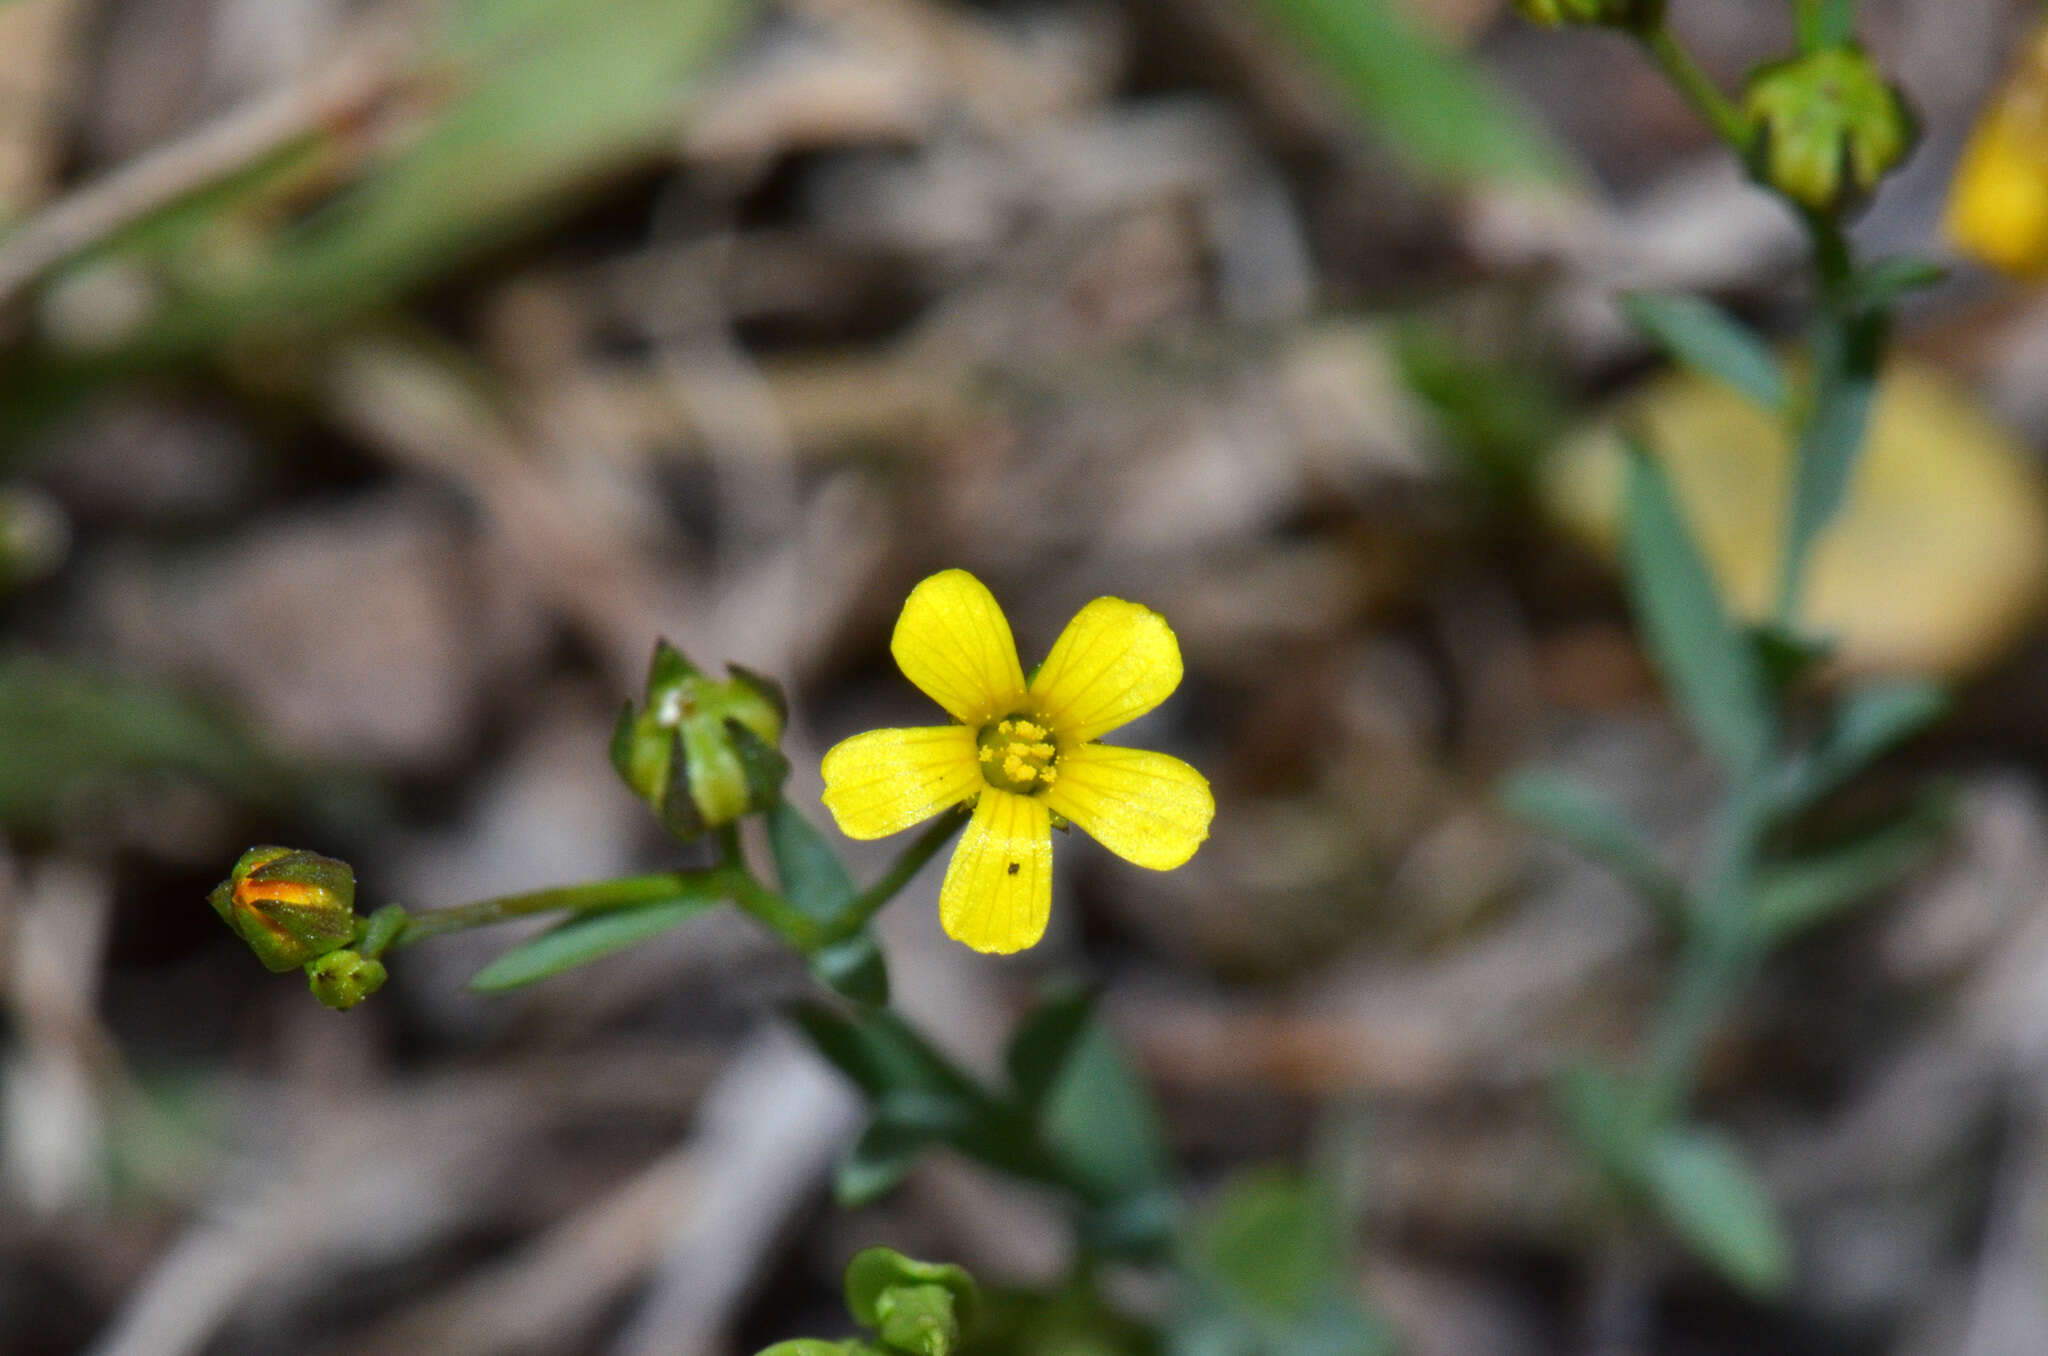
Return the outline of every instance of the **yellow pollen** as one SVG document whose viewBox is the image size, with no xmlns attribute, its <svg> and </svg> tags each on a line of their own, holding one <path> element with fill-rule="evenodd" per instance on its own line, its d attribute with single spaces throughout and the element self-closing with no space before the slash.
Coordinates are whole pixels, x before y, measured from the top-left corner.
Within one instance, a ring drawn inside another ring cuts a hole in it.
<svg viewBox="0 0 2048 1356">
<path fill-rule="evenodd" d="M 1018 794 L 1036 794 L 1053 783 L 1059 750 L 1048 725 L 1027 717 L 1014 714 L 981 729 L 978 738 L 977 758 L 982 767 L 984 779 L 989 785 Z"/>
</svg>

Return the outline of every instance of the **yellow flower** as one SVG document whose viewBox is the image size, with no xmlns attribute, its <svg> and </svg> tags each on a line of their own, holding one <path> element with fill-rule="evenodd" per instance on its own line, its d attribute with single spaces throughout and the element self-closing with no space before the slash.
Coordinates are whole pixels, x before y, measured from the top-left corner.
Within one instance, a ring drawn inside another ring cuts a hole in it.
<svg viewBox="0 0 2048 1356">
<path fill-rule="evenodd" d="M 2033 40 L 2020 65 L 1992 99 L 1972 133 L 1951 188 L 1944 227 L 1947 236 L 1963 252 L 2003 271 L 2028 277 L 2048 272 L 2048 29 L 2043 29 Z"/>
<path fill-rule="evenodd" d="M 981 952 L 1010 953 L 1029 947 L 1041 938 L 1051 909 L 1051 830 L 1056 817 L 1077 825 L 1118 855 L 1139 866 L 1165 871 L 1185 863 L 1206 837 L 1215 806 L 1207 781 L 1186 763 L 1164 754 L 1098 743 L 1099 737 L 1153 709 L 1177 688 L 1183 671 L 1177 640 L 1162 616 L 1138 604 L 1107 596 L 1090 602 L 1069 622 L 1045 661 L 1027 683 L 1006 617 L 984 584 L 957 568 L 927 578 L 910 593 L 890 646 L 903 674 L 960 722 L 954 725 L 873 731 L 846 739 L 823 759 L 824 802 L 846 835 L 868 840 L 896 833 L 958 804 L 974 810 L 940 890 L 941 921 L 949 936 Z"/>
</svg>

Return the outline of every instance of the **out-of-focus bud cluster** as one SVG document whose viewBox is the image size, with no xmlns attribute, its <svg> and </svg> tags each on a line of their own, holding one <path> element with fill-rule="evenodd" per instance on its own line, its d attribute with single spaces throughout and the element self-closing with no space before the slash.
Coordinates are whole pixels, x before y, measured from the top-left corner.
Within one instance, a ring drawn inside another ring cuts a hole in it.
<svg viewBox="0 0 2048 1356">
<path fill-rule="evenodd" d="M 1950 193 L 1944 226 L 1947 235 L 1960 251 L 2005 272 L 2027 277 L 2048 273 L 2048 26 L 2037 32 L 2017 65 L 1983 110 L 1967 144 Z"/>
<path fill-rule="evenodd" d="M 1750 166 L 1755 177 L 1817 213 L 1834 214 L 1861 202 L 1913 146 L 1917 124 L 1903 97 L 1859 47 L 1848 45 L 1818 50 L 1760 68 L 1748 79 L 1742 109 L 1751 129 Z"/>
<path fill-rule="evenodd" d="M 669 831 L 685 841 L 774 805 L 789 768 L 778 747 L 788 711 L 781 691 L 774 681 L 733 664 L 725 680 L 704 675 L 664 640 L 656 645 L 642 706 L 625 703 L 610 746 L 614 766 L 632 790 L 646 800 Z"/>
<path fill-rule="evenodd" d="M 917 1261 L 882 1246 L 865 1249 L 850 1262 L 845 1278 L 846 1304 L 854 1320 L 873 1332 L 873 1339 L 836 1342 L 802 1339 L 779 1343 L 761 1352 L 757 1356 L 953 1356 L 961 1350 L 963 1332 L 973 1324 L 980 1296 L 973 1278 L 959 1266 Z"/>
<path fill-rule="evenodd" d="M 298 968 L 352 943 L 356 935 L 354 874 L 348 864 L 307 851 L 264 845 L 246 851 L 225 880 L 210 893 L 209 902 L 231 929 L 243 939 L 270 971 L 280 973 Z"/>
<path fill-rule="evenodd" d="M 1665 0 L 1515 0 L 1516 8 L 1527 20 L 1544 26 L 1591 25 L 1625 28 L 1647 28 L 1661 22 Z"/>
</svg>

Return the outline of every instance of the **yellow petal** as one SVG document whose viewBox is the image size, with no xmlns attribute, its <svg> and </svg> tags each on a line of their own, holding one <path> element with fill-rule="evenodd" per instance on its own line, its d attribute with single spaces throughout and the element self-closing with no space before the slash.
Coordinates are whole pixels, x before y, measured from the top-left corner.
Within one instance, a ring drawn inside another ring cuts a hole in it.
<svg viewBox="0 0 2048 1356">
<path fill-rule="evenodd" d="M 1064 747 L 1090 741 L 1154 708 L 1176 689 L 1184 672 L 1177 640 L 1163 617 L 1142 605 L 1105 596 L 1089 603 L 1070 621 L 1032 682 L 1031 691 L 1039 708 L 1052 722 Z"/>
<path fill-rule="evenodd" d="M 996 716 L 1007 714 L 1025 688 L 1011 630 L 996 600 L 976 577 L 956 568 L 933 575 L 916 586 L 905 603 L 892 637 L 891 651 L 908 679 L 969 727 L 979 727 Z"/>
<path fill-rule="evenodd" d="M 2002 270 L 2023 276 L 2040 274 L 2048 264 L 2048 138 L 2040 131 L 2038 113 L 2000 104 L 1987 113 L 1972 136 L 1953 183 L 1944 222 L 1945 233 L 1961 251 Z"/>
<path fill-rule="evenodd" d="M 1049 916 L 1051 893 L 1050 816 L 1044 801 L 990 788 L 982 794 L 945 875 L 940 897 L 941 923 L 948 935 L 979 952 L 1006 954 L 1028 948 L 1042 937 Z"/>
<path fill-rule="evenodd" d="M 1049 808 L 1067 818 L 1116 854 L 1138 866 L 1159 870 L 1174 869 L 1187 861 L 1206 838 L 1214 812 L 1214 798 L 1205 778 L 1185 762 L 1162 753 L 1092 743 L 1064 755 L 1057 765 L 1058 779 L 1044 795 Z"/>
<path fill-rule="evenodd" d="M 899 831 L 969 797 L 983 786 L 976 758 L 974 733 L 961 725 L 876 730 L 852 737 L 833 747 L 823 759 L 824 802 L 847 837 L 873 840 Z"/>
</svg>

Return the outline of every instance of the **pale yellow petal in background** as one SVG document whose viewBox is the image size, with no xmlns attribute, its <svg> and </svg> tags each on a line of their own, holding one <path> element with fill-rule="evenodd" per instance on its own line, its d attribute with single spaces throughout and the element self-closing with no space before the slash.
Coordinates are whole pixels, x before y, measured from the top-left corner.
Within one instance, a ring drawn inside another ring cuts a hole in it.
<svg viewBox="0 0 2048 1356">
<path fill-rule="evenodd" d="M 1052 721 L 1063 749 L 1095 738 L 1153 709 L 1176 689 L 1182 677 L 1182 661 L 1177 640 L 1164 618 L 1147 607 L 1121 599 L 1105 597 L 1089 602 L 1068 624 L 1030 686 L 1038 708 Z"/>
<path fill-rule="evenodd" d="M 991 788 L 983 793 L 946 872 L 940 895 L 941 923 L 948 935 L 976 951 L 1006 955 L 1029 947 L 1042 938 L 1050 912 L 1052 860 L 1049 813 L 1044 801 Z"/>
<path fill-rule="evenodd" d="M 1025 688 L 1011 630 L 995 598 L 977 578 L 958 568 L 933 575 L 915 587 L 905 604 L 892 636 L 891 651 L 906 677 L 955 717 L 973 728 L 1008 712 Z"/>
<path fill-rule="evenodd" d="M 1139 866 L 1157 870 L 1174 869 L 1187 861 L 1207 836 L 1215 802 L 1205 777 L 1183 761 L 1157 752 L 1096 744 L 1068 752 L 1059 760 L 1057 783 L 1046 792 L 1045 803 L 1119 856 Z"/>
<path fill-rule="evenodd" d="M 824 802 L 847 837 L 870 840 L 892 834 L 924 820 L 980 790 L 984 784 L 977 765 L 974 733 L 962 725 L 875 730 L 852 737 L 833 747 L 823 759 Z"/>
</svg>

